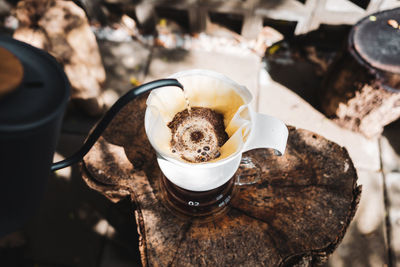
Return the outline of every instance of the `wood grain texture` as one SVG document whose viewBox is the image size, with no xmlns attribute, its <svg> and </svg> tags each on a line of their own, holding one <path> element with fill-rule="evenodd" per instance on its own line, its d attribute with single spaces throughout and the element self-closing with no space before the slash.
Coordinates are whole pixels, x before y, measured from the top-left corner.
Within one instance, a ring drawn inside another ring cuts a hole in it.
<svg viewBox="0 0 400 267">
<path fill-rule="evenodd" d="M 18 87 L 22 81 L 24 72 L 22 64 L 18 58 L 10 52 L 4 48 L 0 46 L 0 98 L 4 95 L 9 93 Z"/>
<path fill-rule="evenodd" d="M 384 126 L 400 118 L 400 74 L 380 71 L 375 69 L 366 62 L 362 62 L 351 47 L 349 51 L 344 51 L 330 67 L 322 87 L 321 94 L 321 108 L 325 115 L 332 119 L 342 127 L 361 133 L 368 138 L 372 138 L 380 135 L 383 131 Z"/>
<path fill-rule="evenodd" d="M 289 127 L 290 132 L 285 157 L 275 157 L 271 151 L 264 148 L 245 153 L 262 167 L 261 179 L 255 184 L 238 187 L 226 214 L 213 221 L 203 222 L 175 216 L 162 203 L 158 183 L 161 173 L 155 160 L 155 155 L 144 133 L 143 121 L 146 95 L 127 105 L 117 116 L 104 134 L 85 157 L 81 167 L 83 178 L 89 187 L 100 192 L 113 201 L 129 196 L 136 205 L 135 213 L 140 237 L 140 249 L 143 266 L 311 266 L 317 262 L 324 261 L 342 239 L 356 210 L 361 190 L 357 185 L 357 173 L 345 149 L 309 131 Z"/>
</svg>

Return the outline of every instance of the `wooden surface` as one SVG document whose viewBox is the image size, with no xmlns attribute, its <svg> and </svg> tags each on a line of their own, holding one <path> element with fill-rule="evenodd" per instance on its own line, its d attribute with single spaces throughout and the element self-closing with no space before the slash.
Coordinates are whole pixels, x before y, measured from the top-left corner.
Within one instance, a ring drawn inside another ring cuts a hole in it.
<svg viewBox="0 0 400 267">
<path fill-rule="evenodd" d="M 369 138 L 376 137 L 382 133 L 384 126 L 400 118 L 400 66 L 399 47 L 393 43 L 400 43 L 400 36 L 397 29 L 389 25 L 388 21 L 400 20 L 399 9 L 395 9 L 374 14 L 375 20 L 366 17 L 353 26 L 348 38 L 348 46 L 330 67 L 322 89 L 321 108 L 328 117 L 333 119 L 341 126 L 363 134 Z"/>
<path fill-rule="evenodd" d="M 136 16 L 143 29 L 146 24 L 154 27 L 157 23 L 155 14 L 162 18 L 169 11 L 172 15 L 178 12 L 185 14 L 188 18 L 188 25 L 191 32 L 200 32 L 206 30 L 210 23 L 210 13 L 218 13 L 220 17 L 225 15 L 229 15 L 237 22 L 241 23 L 241 35 L 247 38 L 256 38 L 263 25 L 276 22 L 285 21 L 284 25 L 292 24 L 291 27 L 295 34 L 303 34 L 316 29 L 323 25 L 329 24 L 334 25 L 353 24 L 366 15 L 379 10 L 391 8 L 399 6 L 398 0 L 375 0 L 367 1 L 345 0 L 338 1 L 322 0 L 306 0 L 302 1 L 294 0 L 286 0 L 274 1 L 246 0 L 234 0 L 230 1 L 216 0 L 184 0 L 164 1 L 157 0 L 138 4 L 128 1 L 123 2 L 123 8 L 127 10 L 136 9 Z M 149 20 L 153 20 L 150 24 Z"/>
<path fill-rule="evenodd" d="M 289 127 L 290 132 L 285 156 L 276 158 L 270 150 L 260 149 L 245 154 L 262 166 L 261 180 L 255 184 L 240 187 L 232 200 L 227 214 L 214 221 L 201 223 L 196 221 L 175 216 L 161 203 L 158 183 L 161 173 L 155 161 L 155 155 L 144 133 L 143 121 L 145 104 L 145 96 L 128 104 L 117 116 L 100 139 L 85 157 L 81 167 L 83 178 L 87 185 L 115 202 L 127 196 L 136 204 L 135 214 L 140 236 L 139 244 L 143 266 L 253 266 L 257 265 L 272 266 L 310 266 L 317 262 L 324 261 L 341 241 L 356 210 L 361 191 L 357 184 L 357 175 L 352 162 L 345 149 L 312 132 Z"/>
<path fill-rule="evenodd" d="M 276 27 L 297 35 L 306 33 L 328 25 L 352 25 L 363 17 L 376 11 L 400 6 L 399 0 L 371 0 L 367 1 L 351 0 L 342 0 L 338 1 L 324 0 L 288 0 L 272 1 L 250 0 L 182 0 L 166 1 L 160 0 L 136 2 L 132 1 L 114 1 L 118 2 L 120 10 L 125 14 L 135 17 L 141 32 L 152 33 L 159 22 L 157 18 L 164 18 L 176 21 L 176 18 L 185 19 L 184 23 L 186 28 L 192 33 L 206 31 L 210 31 L 209 27 L 215 26 L 210 22 L 216 22 L 232 29 L 232 24 L 236 24 L 235 31 L 245 38 L 256 39 L 264 26 Z M 100 9 L 101 0 L 81 1 L 89 17 L 104 24 L 109 12 L 116 12 L 111 8 L 103 5 Z"/>
<path fill-rule="evenodd" d="M 0 46 L 0 97 L 12 91 L 19 86 L 22 81 L 23 77 L 23 67 L 19 59 L 10 52 L 4 48 Z"/>
<path fill-rule="evenodd" d="M 332 119 L 341 126 L 360 133 L 369 138 L 376 137 L 382 133 L 384 126 L 400 118 L 400 89 L 394 90 L 385 88 L 385 85 L 392 86 L 380 78 L 383 75 L 374 75 L 377 71 L 368 66 L 360 64 L 350 52 L 346 52 L 330 67 L 331 71 L 329 72 L 322 88 L 321 107 L 326 116 Z M 392 80 L 398 86 L 400 78 L 400 74 L 396 74 Z"/>
</svg>

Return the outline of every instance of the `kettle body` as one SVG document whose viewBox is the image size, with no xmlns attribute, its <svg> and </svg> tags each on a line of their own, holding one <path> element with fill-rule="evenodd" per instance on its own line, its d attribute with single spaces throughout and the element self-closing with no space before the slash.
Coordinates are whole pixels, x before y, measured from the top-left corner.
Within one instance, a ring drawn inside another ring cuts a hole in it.
<svg viewBox="0 0 400 267">
<path fill-rule="evenodd" d="M 0 36 L 0 43 L 3 53 L 11 53 L 19 61 L 23 68 L 23 75 L 21 81 L 12 91 L 0 96 L 0 236 L 4 235 L 17 229 L 32 215 L 37 208 L 44 194 L 51 167 L 53 156 L 59 135 L 64 112 L 70 96 L 70 86 L 68 80 L 61 67 L 54 58 L 47 53 L 30 45 L 5 36 Z"/>
<path fill-rule="evenodd" d="M 36 211 L 45 192 L 55 149 L 59 135 L 62 118 L 62 113 L 53 119 L 42 125 L 25 133 L 20 133 L 9 135 L 0 134 L 0 236 L 12 231 L 22 226 L 25 221 Z"/>
</svg>

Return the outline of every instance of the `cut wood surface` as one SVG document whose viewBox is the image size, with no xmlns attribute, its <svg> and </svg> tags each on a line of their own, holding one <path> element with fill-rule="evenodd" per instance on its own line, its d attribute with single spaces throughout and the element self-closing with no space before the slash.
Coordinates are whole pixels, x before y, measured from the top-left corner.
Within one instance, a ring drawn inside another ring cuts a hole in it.
<svg viewBox="0 0 400 267">
<path fill-rule="evenodd" d="M 135 213 L 140 237 L 139 244 L 143 266 L 309 266 L 326 259 L 341 241 L 356 210 L 361 190 L 357 183 L 356 171 L 346 149 L 312 132 L 291 127 L 286 152 L 283 157 L 274 156 L 272 151 L 265 149 L 252 150 L 246 154 L 262 167 L 261 179 L 255 184 L 238 187 L 226 214 L 208 222 L 175 216 L 162 202 L 159 185 L 161 172 L 156 162 L 155 154 L 145 135 L 143 122 L 146 96 L 142 96 L 124 107 L 109 126 L 103 135 L 85 157 L 81 167 L 83 178 L 89 187 L 100 192 L 114 202 L 128 196 L 136 205 Z"/>
<path fill-rule="evenodd" d="M 375 20 L 366 17 L 355 25 L 349 35 L 347 48 L 330 67 L 322 89 L 321 108 L 326 115 L 331 118 L 341 126 L 363 134 L 369 138 L 376 137 L 382 133 L 384 126 L 400 118 L 400 59 L 399 52 L 400 36 L 397 28 L 390 25 L 390 21 L 400 20 L 400 8 L 374 14 Z"/>
<path fill-rule="evenodd" d="M 12 91 L 18 87 L 22 81 L 24 72 L 22 64 L 18 58 L 10 52 L 4 48 L 0 46 L 0 97 Z"/>
<path fill-rule="evenodd" d="M 333 64 L 331 72 L 324 83 L 321 103 L 321 107 L 324 113 L 330 118 L 343 127 L 361 133 L 368 138 L 372 138 L 380 135 L 383 131 L 384 126 L 400 118 L 400 91 L 388 90 L 379 76 L 372 75 L 370 67 L 363 66 L 353 57 L 351 53 L 346 52 Z"/>
</svg>

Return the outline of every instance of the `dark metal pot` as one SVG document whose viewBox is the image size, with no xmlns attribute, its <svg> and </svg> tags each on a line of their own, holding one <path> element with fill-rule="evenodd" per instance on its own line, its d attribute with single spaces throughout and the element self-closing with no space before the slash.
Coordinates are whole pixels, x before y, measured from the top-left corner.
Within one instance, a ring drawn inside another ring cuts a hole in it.
<svg viewBox="0 0 400 267">
<path fill-rule="evenodd" d="M 1 94 L 2 88 L 0 79 L 0 237 L 20 227 L 34 212 L 43 196 L 50 172 L 79 162 L 100 136 L 104 130 L 121 108 L 136 97 L 153 89 L 165 86 L 176 86 L 183 89 L 182 85 L 175 79 L 163 79 L 144 84 L 129 91 L 116 102 L 104 116 L 91 133 L 81 148 L 72 156 L 60 162 L 52 163 L 53 156 L 59 135 L 64 111 L 70 95 L 70 87 L 67 78 L 55 59 L 45 52 L 31 46 L 8 37 L 0 36 L 0 48 L 4 48 L 11 53 L 22 63 L 23 71 L 23 77 L 19 85 L 6 94 Z M 16 75 L 12 71 L 6 70 L 10 75 L 10 79 L 1 74 L 5 63 L 0 61 L 0 76 L 6 82 Z"/>
</svg>

